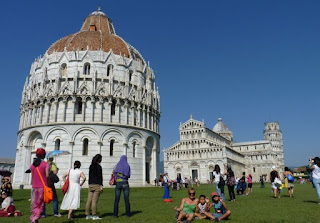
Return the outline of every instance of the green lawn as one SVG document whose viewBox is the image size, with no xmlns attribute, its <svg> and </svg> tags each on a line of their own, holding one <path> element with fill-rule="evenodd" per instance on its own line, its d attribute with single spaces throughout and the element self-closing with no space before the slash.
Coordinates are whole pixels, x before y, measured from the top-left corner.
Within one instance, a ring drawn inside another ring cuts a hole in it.
<svg viewBox="0 0 320 223">
<path fill-rule="evenodd" d="M 236 196 L 236 202 L 232 203 L 228 201 L 227 204 L 232 212 L 231 219 L 225 222 L 252 222 L 256 223 L 269 222 L 273 222 L 277 223 L 284 222 L 297 222 L 301 223 L 306 222 L 310 223 L 315 222 L 320 223 L 320 206 L 318 203 L 316 192 L 310 184 L 301 185 L 295 183 L 295 191 L 294 198 L 289 198 L 287 191 L 285 189 L 281 199 L 276 199 L 272 197 L 270 185 L 266 185 L 266 188 L 261 189 L 258 184 L 254 184 L 253 193 L 248 196 Z M 124 201 L 122 195 L 119 207 L 119 218 L 114 220 L 113 216 L 114 189 L 105 189 L 99 200 L 98 209 L 99 214 L 103 219 L 99 222 L 175 222 L 174 216 L 175 214 L 173 208 L 180 205 L 181 198 L 187 195 L 186 188 L 179 191 L 171 191 L 171 195 L 173 199 L 173 203 L 164 203 L 161 198 L 163 194 L 163 188 L 153 188 L 131 188 L 130 194 L 131 208 L 133 216 L 128 219 L 124 214 Z M 30 196 L 30 190 L 14 190 L 14 198 L 16 207 L 23 213 L 23 217 L 9 218 L 1 218 L 0 222 L 28 222 L 30 213 L 30 203 L 28 200 Z M 75 212 L 75 218 L 72 222 L 87 222 L 92 220 L 85 220 L 84 210 L 87 194 L 87 189 L 83 189 L 81 196 L 81 208 Z M 68 222 L 66 212 L 61 212 L 64 217 L 58 218 L 52 217 L 52 203 L 47 206 L 47 218 L 41 220 L 41 222 Z M 209 195 L 213 190 L 213 186 L 203 184 L 200 188 L 196 188 L 196 194 L 197 198 L 201 194 Z M 210 222 L 205 220 L 196 220 L 196 222 Z M 59 196 L 61 203 L 62 197 L 61 190 Z M 225 197 L 229 198 L 227 192 Z"/>
</svg>

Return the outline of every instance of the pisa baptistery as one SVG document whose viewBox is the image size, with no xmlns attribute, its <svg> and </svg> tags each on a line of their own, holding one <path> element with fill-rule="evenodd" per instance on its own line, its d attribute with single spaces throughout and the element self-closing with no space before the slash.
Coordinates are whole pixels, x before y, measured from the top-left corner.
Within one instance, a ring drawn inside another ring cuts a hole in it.
<svg viewBox="0 0 320 223">
<path fill-rule="evenodd" d="M 72 154 L 56 157 L 55 161 L 59 169 L 59 178 L 71 168 L 75 160 L 81 161 L 83 171 L 88 177 L 88 169 L 94 155 L 99 153 L 103 156 L 102 163 L 104 179 L 104 185 L 108 185 L 109 176 L 121 155 L 127 155 L 131 170 L 130 185 L 146 185 L 155 179 L 158 174 L 160 147 L 159 143 L 160 99 L 159 93 L 155 83 L 155 74 L 148 64 L 137 50 L 116 34 L 112 20 L 99 9 L 87 17 L 83 23 L 80 31 L 69 35 L 53 43 L 42 57 L 38 58 L 32 63 L 30 73 L 27 77 L 23 90 L 20 111 L 20 120 L 16 152 L 16 159 L 14 179 L 14 186 L 24 185 L 28 187 L 31 183 L 31 175 L 24 172 L 32 165 L 36 149 L 40 147 L 45 148 L 47 152 L 55 150 L 66 150 Z"/>
</svg>

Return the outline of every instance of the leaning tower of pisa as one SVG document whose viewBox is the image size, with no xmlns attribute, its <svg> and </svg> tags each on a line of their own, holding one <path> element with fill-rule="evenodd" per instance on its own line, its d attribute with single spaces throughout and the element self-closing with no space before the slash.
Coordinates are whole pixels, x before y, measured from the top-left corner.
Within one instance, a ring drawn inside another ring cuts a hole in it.
<svg viewBox="0 0 320 223">
<path fill-rule="evenodd" d="M 278 159 L 280 167 L 279 165 L 278 169 L 279 167 L 282 171 L 284 168 L 284 157 L 283 146 L 282 131 L 280 130 L 279 123 L 277 122 L 266 122 L 265 124 L 264 135 L 264 139 L 270 141 L 272 148 L 272 149 L 275 153 Z"/>
</svg>

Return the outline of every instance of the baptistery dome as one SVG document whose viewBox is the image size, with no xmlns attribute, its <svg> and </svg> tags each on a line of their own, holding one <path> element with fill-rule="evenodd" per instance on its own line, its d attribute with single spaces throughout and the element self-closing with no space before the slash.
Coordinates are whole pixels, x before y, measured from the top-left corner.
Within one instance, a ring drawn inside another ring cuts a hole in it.
<svg viewBox="0 0 320 223">
<path fill-rule="evenodd" d="M 105 52 L 112 50 L 114 54 L 121 55 L 125 57 L 132 58 L 138 58 L 143 60 L 141 56 L 138 51 L 137 51 L 120 37 L 116 35 L 112 20 L 108 18 L 106 14 L 100 11 L 100 9 L 92 13 L 86 18 L 79 32 L 69 35 L 57 41 L 48 49 L 47 53 L 50 54 L 56 52 L 86 50 L 101 50 Z"/>
<path fill-rule="evenodd" d="M 20 120 L 14 181 L 15 185 L 25 184 L 30 185 L 31 177 L 23 172 L 29 167 L 35 155 L 35 150 L 40 147 L 44 147 L 46 151 L 59 150 L 68 150 L 72 155 L 57 157 L 55 161 L 60 169 L 60 175 L 64 174 L 72 165 L 75 160 L 81 160 L 83 172 L 87 174 L 91 159 L 95 154 L 99 153 L 103 156 L 102 165 L 104 172 L 110 174 L 114 166 L 118 162 L 121 155 L 126 154 L 132 170 L 131 184 L 143 185 L 148 183 L 157 176 L 159 160 L 159 146 L 160 96 L 155 83 L 155 76 L 153 71 L 136 49 L 116 35 L 112 20 L 99 9 L 88 16 L 85 20 L 79 32 L 67 36 L 53 43 L 44 54 L 32 63 L 30 73 L 27 77 L 23 90 L 20 111 Z"/>
</svg>

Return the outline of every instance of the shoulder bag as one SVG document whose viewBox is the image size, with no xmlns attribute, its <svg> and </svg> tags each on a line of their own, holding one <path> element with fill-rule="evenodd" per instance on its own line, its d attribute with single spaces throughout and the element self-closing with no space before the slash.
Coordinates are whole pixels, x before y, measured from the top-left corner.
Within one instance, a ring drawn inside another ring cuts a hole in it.
<svg viewBox="0 0 320 223">
<path fill-rule="evenodd" d="M 70 169 L 67 177 L 67 179 L 64 184 L 61 190 L 63 191 L 61 192 L 65 195 L 68 190 L 69 186 L 69 179 Z"/>
<path fill-rule="evenodd" d="M 45 184 L 38 168 L 38 167 L 36 168 L 38 173 L 43 185 L 44 189 L 44 196 L 43 198 L 45 203 L 50 203 L 53 199 L 53 192 L 51 188 L 45 185 Z"/>
<path fill-rule="evenodd" d="M 113 186 L 111 185 L 116 185 L 116 175 L 117 175 L 114 171 L 111 175 L 109 182 L 109 185 Z"/>
</svg>

